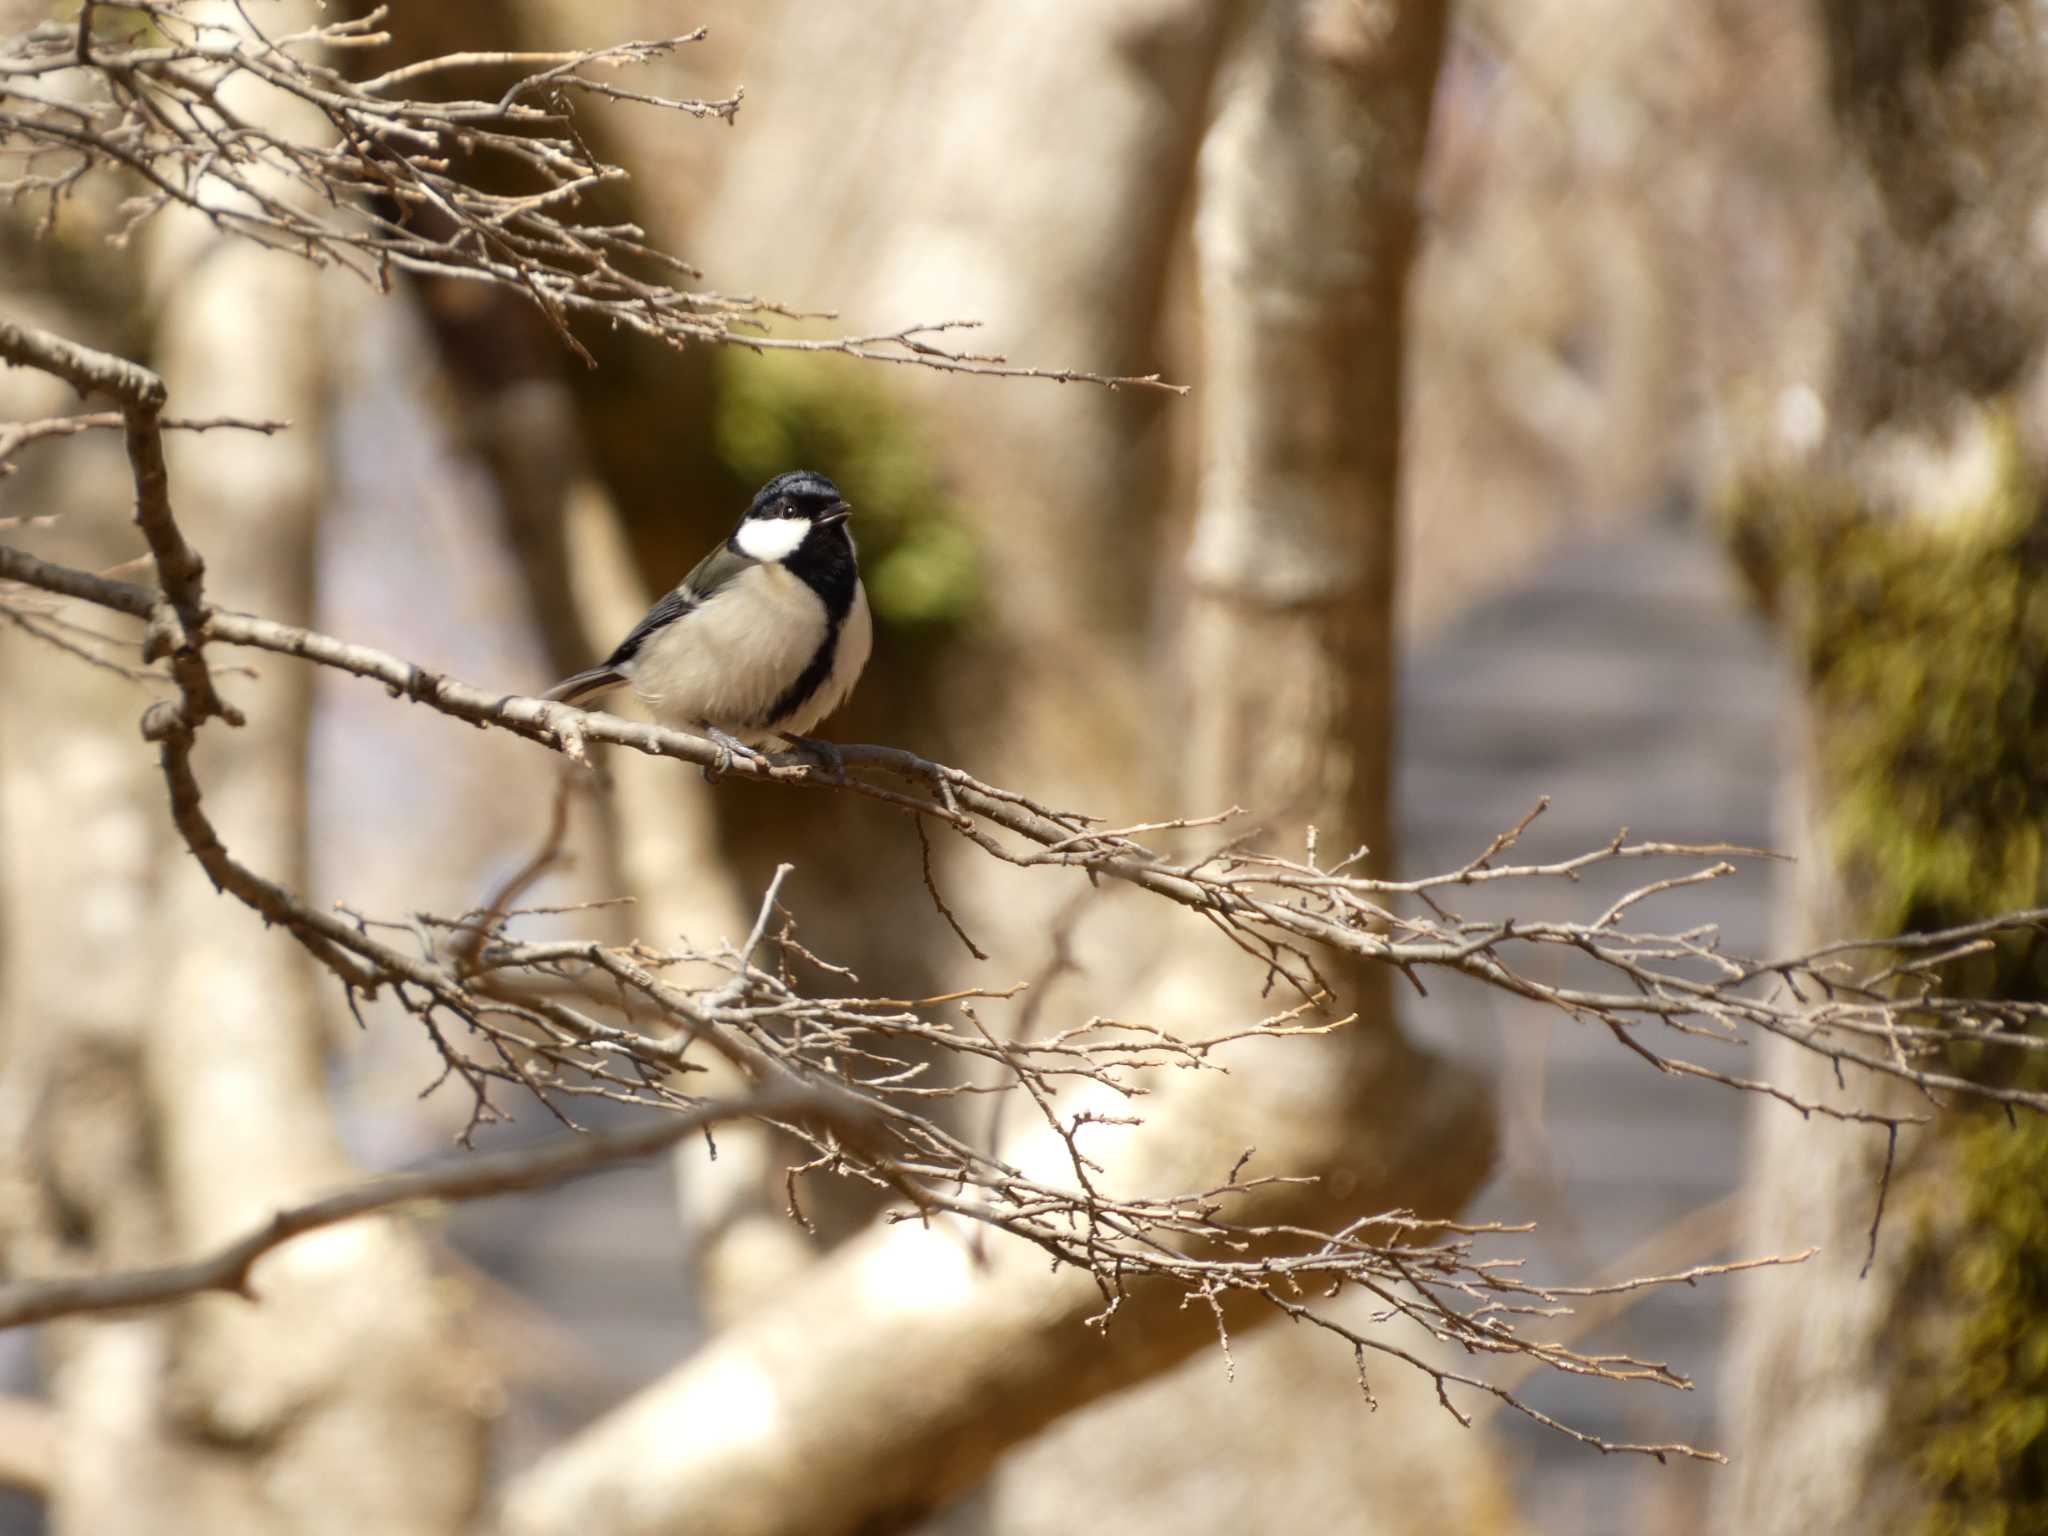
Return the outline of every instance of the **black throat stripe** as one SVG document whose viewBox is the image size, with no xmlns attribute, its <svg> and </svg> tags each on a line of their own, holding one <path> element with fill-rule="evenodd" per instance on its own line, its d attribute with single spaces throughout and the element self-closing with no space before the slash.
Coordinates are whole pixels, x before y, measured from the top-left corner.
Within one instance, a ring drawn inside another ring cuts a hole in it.
<svg viewBox="0 0 2048 1536">
<path fill-rule="evenodd" d="M 854 544 L 842 523 L 814 529 L 801 546 L 784 561 L 786 568 L 814 591 L 824 605 L 828 631 L 807 666 L 760 718 L 753 722 L 755 728 L 770 729 L 802 707 L 823 686 L 831 674 L 845 621 L 852 609 L 859 583 Z"/>
<path fill-rule="evenodd" d="M 858 579 L 854 544 L 842 522 L 811 529 L 801 545 L 781 562 L 789 571 L 813 590 L 823 603 L 834 631 L 851 610 Z"/>
</svg>

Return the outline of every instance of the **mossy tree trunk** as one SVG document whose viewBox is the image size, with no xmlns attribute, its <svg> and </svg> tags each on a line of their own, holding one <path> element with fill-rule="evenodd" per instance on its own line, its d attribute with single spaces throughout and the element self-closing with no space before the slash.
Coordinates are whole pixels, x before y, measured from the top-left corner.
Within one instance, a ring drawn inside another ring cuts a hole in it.
<svg viewBox="0 0 2048 1536">
<path fill-rule="evenodd" d="M 2048 503 L 2043 496 L 2043 247 L 2036 228 L 2048 177 L 2048 48 L 2035 7 L 1998 0 L 1821 0 L 1828 102 L 1838 143 L 1834 280 L 1824 302 L 1832 356 L 1819 378 L 1786 384 L 1800 440 L 1754 459 L 1728 501 L 1730 532 L 1800 670 L 1805 705 L 1789 806 L 1800 870 L 1788 943 L 1950 925 L 2048 901 Z M 1737 1330 L 1732 1530 L 1997 1531 L 2042 1529 L 2048 1505 L 2048 1124 L 1952 1106 L 1900 1138 L 1882 1226 L 1870 1236 L 1888 1149 L 1884 1133 L 1794 1117 L 1775 1103 L 1757 1110 L 1749 1245 L 1776 1252 L 1820 1243 L 1820 1256 L 1794 1274 L 1747 1288 Z M 2048 942 L 2029 936 L 1961 961 L 1949 980 L 1980 995 L 2048 999 Z M 1774 1042 L 1764 1074 L 1809 1098 L 1926 1113 L 1924 1099 L 1860 1079 L 1838 1084 L 1824 1063 Z"/>
</svg>

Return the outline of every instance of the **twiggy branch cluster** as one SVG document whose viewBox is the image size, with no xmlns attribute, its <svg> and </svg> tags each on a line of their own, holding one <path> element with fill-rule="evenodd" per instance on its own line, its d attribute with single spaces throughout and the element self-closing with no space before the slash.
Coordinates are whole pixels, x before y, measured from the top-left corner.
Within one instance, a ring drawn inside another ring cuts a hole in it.
<svg viewBox="0 0 2048 1536">
<path fill-rule="evenodd" d="M 1773 858 L 1766 850 L 1616 839 L 1568 860 L 1499 864 L 1543 806 L 1462 868 L 1421 879 L 1391 881 L 1349 873 L 1359 853 L 1330 865 L 1262 853 L 1233 842 L 1192 858 L 1174 858 L 1138 840 L 1145 831 L 1177 830 L 1221 818 L 1182 819 L 1114 830 L 900 749 L 848 744 L 845 777 L 828 777 L 803 756 L 730 764 L 732 775 L 873 798 L 964 837 L 1007 864 L 1069 868 L 1139 887 L 1201 914 L 1307 1000 L 1324 995 L 1315 955 L 1330 950 L 1393 966 L 1419 988 L 1428 971 L 1452 972 L 1601 1026 L 1657 1070 L 1774 1096 L 1802 1112 L 1891 1126 L 1920 1118 L 1807 1099 L 1645 1043 L 1649 1026 L 1684 1037 L 1738 1041 L 1755 1032 L 1781 1035 L 1845 1068 L 1861 1068 L 1911 1084 L 1935 1110 L 1943 1094 L 2048 1110 L 2048 1092 L 1951 1068 L 1953 1051 L 2040 1052 L 2048 1043 L 2032 1030 L 2048 1016 L 2042 1003 L 1952 996 L 1939 990 L 1942 969 L 2010 934 L 2048 926 L 2048 909 L 2024 910 L 1952 930 L 1839 942 L 1798 955 L 1764 960 L 1727 953 L 1711 927 L 1668 932 L 1624 926 L 1623 919 L 1660 893 L 1734 874 L 1733 858 Z M 590 742 L 618 745 L 712 769 L 722 766 L 718 749 L 698 737 L 569 706 L 481 690 L 374 649 L 249 615 L 207 609 L 202 638 L 302 658 L 368 679 L 460 721 L 508 730 L 582 759 Z M 1574 881 L 1598 864 L 1670 859 L 1710 860 L 1680 875 L 1648 880 L 1589 921 L 1467 918 L 1449 906 L 1455 892 L 1504 882 Z M 0 576 L 146 619 L 157 611 L 161 595 L 0 547 Z M 1601 984 L 1571 985 L 1538 979 L 1529 955 L 1560 952 L 1590 963 Z M 1402 900 L 1421 902 L 1426 912 L 1401 911 Z"/>
<path fill-rule="evenodd" d="M 626 88 L 605 77 L 701 39 L 699 32 L 572 53 L 453 53 L 354 81 L 331 61 L 387 44 L 382 11 L 271 38 L 243 4 L 230 25 L 211 19 L 189 0 L 96 0 L 71 23 L 48 22 L 0 42 L 0 204 L 41 204 L 46 223 L 92 179 L 113 176 L 127 189 L 116 239 L 172 205 L 195 209 L 221 229 L 387 285 L 395 271 L 513 289 L 538 307 L 572 351 L 591 361 L 574 332 L 578 323 L 624 327 L 669 344 L 738 343 L 761 350 L 826 351 L 947 371 L 1175 390 L 1155 375 L 1128 377 L 1024 366 L 953 345 L 966 320 L 917 323 L 894 331 L 832 337 L 775 334 L 774 322 L 833 318 L 697 287 L 702 273 L 653 244 L 637 225 L 579 220 L 583 199 L 628 172 L 595 156 L 576 129 L 575 98 L 585 95 L 730 122 L 742 99 L 675 99 Z M 484 69 L 524 71 L 495 98 L 419 100 L 406 89 L 461 81 Z M 283 136 L 247 110 L 252 95 L 288 96 L 326 133 Z M 514 190 L 488 192 L 475 183 L 487 177 Z"/>
<path fill-rule="evenodd" d="M 721 754 L 699 738 L 539 700 L 488 693 L 364 646 L 214 606 L 205 596 L 203 563 L 178 530 L 163 469 L 163 384 L 142 368 L 21 326 L 0 322 L 0 360 L 40 369 L 116 401 L 134 472 L 137 520 L 156 560 L 160 589 L 63 567 L 0 544 L 0 579 L 143 621 L 143 653 L 172 689 L 145 713 L 183 840 L 218 887 L 293 934 L 356 998 L 388 993 L 419 1021 L 473 1101 L 472 1127 L 497 1115 L 500 1086 L 531 1095 L 578 1133 L 571 1109 L 581 1095 L 624 1100 L 662 1112 L 655 1125 L 612 1148 L 581 1140 L 336 1196 L 290 1213 L 213 1257 L 163 1273 L 31 1283 L 0 1292 L 0 1323 L 246 1285 L 255 1258 L 292 1233 L 417 1197 L 463 1198 L 559 1177 L 741 1114 L 787 1129 L 814 1153 L 788 1176 L 791 1214 L 801 1221 L 800 1179 L 816 1171 L 866 1179 L 901 1196 L 906 1220 L 950 1216 L 1009 1234 L 1096 1278 L 1106 1324 L 1134 1287 L 1166 1285 L 1218 1316 L 1249 1299 L 1333 1332 L 1364 1358 L 1389 1355 L 1429 1372 L 1452 1413 L 1451 1386 L 1477 1390 L 1591 1445 L 1657 1454 L 1705 1455 L 1684 1445 L 1618 1445 L 1556 1423 L 1486 1377 L 1433 1364 L 1388 1332 L 1351 1329 L 1321 1304 L 1334 1293 L 1369 1294 L 1381 1313 L 1473 1355 L 1509 1354 L 1552 1370 L 1683 1387 L 1669 1367 L 1549 1343 L 1540 1333 L 1581 1292 L 1533 1285 L 1472 1246 L 1488 1229 L 1374 1212 L 1335 1232 L 1237 1216 L 1289 1178 L 1247 1175 L 1245 1158 L 1204 1187 L 1157 1199 L 1119 1195 L 1082 1144 L 1163 1067 L 1202 1071 L 1223 1042 L 1332 1031 L 1316 960 L 1332 950 L 1397 967 L 1419 987 L 1426 971 L 1452 972 L 1599 1024 L 1656 1067 L 1773 1095 L 1801 1109 L 1895 1126 L 1898 1117 L 1808 1101 L 1646 1046 L 1646 1028 L 1726 1039 L 1761 1030 L 1922 1088 L 2041 1109 L 2041 1095 L 1944 1071 L 1941 1053 L 1958 1045 L 2032 1051 L 2040 1005 L 1952 999 L 1934 984 L 1940 966 L 2048 913 L 1762 962 L 1724 953 L 1711 930 L 1641 931 L 1629 919 L 1663 891 L 1723 876 L 1754 850 L 1614 841 L 1567 861 L 1502 865 L 1536 812 L 1458 870 L 1396 882 L 1355 875 L 1356 854 L 1329 864 L 1260 853 L 1242 836 L 1195 857 L 1172 857 L 1143 839 L 1230 821 L 1237 812 L 1113 829 L 894 748 L 846 746 L 841 776 L 794 759 L 732 765 L 730 772 L 862 796 L 966 839 L 1000 860 L 1118 880 L 1195 911 L 1301 996 L 1297 1005 L 1215 1039 L 1190 1040 L 1141 1024 L 1099 1021 L 1026 1042 L 1001 1039 L 975 1012 L 981 989 L 914 1001 L 811 994 L 795 982 L 798 967 L 835 974 L 776 920 L 779 874 L 741 948 L 687 955 L 585 940 L 526 941 L 510 933 L 519 893 L 554 854 L 552 845 L 476 912 L 397 925 L 320 909 L 232 858 L 209 821 L 191 753 L 198 729 L 241 716 L 219 693 L 207 651 L 222 644 L 271 651 L 368 678 L 452 718 L 512 732 L 581 760 L 590 741 L 611 743 L 711 769 Z M 1676 859 L 1689 866 L 1643 883 L 1589 921 L 1475 921 L 1452 909 L 1461 889 L 1572 880 L 1597 864 Z M 1043 1118 L 1063 1161 L 1056 1172 L 1028 1169 L 940 1123 L 931 1101 L 971 1091 L 1011 1092 Z M 697 1050 L 716 1052 L 739 1069 L 759 1096 L 739 1103 L 705 1101 L 688 1090 Z M 1605 983 L 1573 987 L 1533 979 L 1525 955 L 1557 949 L 1579 956 Z M 970 1086 L 909 1065 L 910 1045 L 980 1062 Z M 691 986 L 668 979 L 682 962 L 711 963 L 724 979 Z M 1622 1290 L 1693 1279 L 1715 1270 L 1624 1281 Z M 0 587 L 0 609 L 21 606 L 22 588 Z"/>
<path fill-rule="evenodd" d="M 217 886 L 291 934 L 358 999 L 385 994 L 417 1019 L 472 1102 L 471 1128 L 498 1115 L 502 1090 L 532 1095 L 565 1123 L 562 1141 L 348 1190 L 286 1213 L 214 1255 L 165 1271 L 20 1283 L 0 1290 L 0 1326 L 217 1290 L 246 1291 L 260 1255 L 296 1233 L 414 1199 L 463 1199 L 563 1178 L 744 1116 L 783 1127 L 812 1150 L 788 1178 L 792 1216 L 811 1172 L 867 1179 L 900 1196 L 902 1219 L 954 1218 L 1006 1233 L 1095 1278 L 1106 1324 L 1136 1288 L 1166 1288 L 1227 1323 L 1249 1303 L 1334 1332 L 1364 1360 L 1389 1355 L 1430 1373 L 1449 1411 L 1455 1385 L 1554 1423 L 1484 1376 L 1433 1364 L 1391 1330 L 1357 1331 L 1328 1312 L 1328 1297 L 1363 1293 L 1382 1317 L 1464 1350 L 1612 1380 L 1685 1385 L 1667 1366 L 1569 1349 L 1541 1335 L 1581 1291 L 1534 1286 L 1474 1243 L 1511 1231 L 1371 1212 L 1333 1232 L 1271 1217 L 1290 1177 L 1248 1174 L 1249 1153 L 1201 1187 L 1164 1197 L 1128 1198 L 1090 1150 L 1167 1069 L 1206 1071 L 1218 1045 L 1338 1030 L 1318 963 L 1333 952 L 1395 967 L 1419 989 L 1429 973 L 1452 973 L 1599 1025 L 1659 1071 L 1693 1075 L 1895 1132 L 1901 1116 L 1810 1101 L 1681 1055 L 1668 1040 L 1781 1034 L 1835 1062 L 1947 1094 L 2044 1109 L 2048 1095 L 1948 1068 L 1949 1052 L 2034 1051 L 2042 1006 L 1954 999 L 1939 989 L 1941 967 L 2048 913 L 1767 961 L 1726 954 L 1712 929 L 1645 929 L 1639 915 L 1663 892 L 1721 878 L 1756 850 L 1615 840 L 1564 862 L 1505 864 L 1528 820 L 1458 870 L 1407 882 L 1358 875 L 1358 858 L 1278 857 L 1244 834 L 1190 857 L 1156 840 L 1235 820 L 1238 812 L 1113 828 L 898 749 L 851 745 L 834 776 L 803 760 L 739 761 L 729 772 L 868 798 L 1017 866 L 1064 868 L 1130 885 L 1198 914 L 1292 994 L 1268 1017 L 1213 1039 L 1189 1040 L 1143 1023 L 1103 1022 L 1013 1041 L 982 1021 L 980 989 L 916 1001 L 816 994 L 798 976 L 845 977 L 800 944 L 771 887 L 739 948 L 695 954 L 515 935 L 519 896 L 553 848 L 473 912 L 396 924 L 312 907 L 222 846 L 192 761 L 198 731 L 242 718 L 220 689 L 219 646 L 259 649 L 359 676 L 454 719 L 517 734 L 578 761 L 598 741 L 713 769 L 723 754 L 694 736 L 477 688 L 348 641 L 217 607 L 172 508 L 161 440 L 165 429 L 277 424 L 167 419 L 163 382 L 135 364 L 0 320 L 0 361 L 41 370 L 117 408 L 0 427 L 0 457 L 92 429 L 123 432 L 155 587 L 53 564 L 0 543 L 0 617 L 85 659 L 148 677 L 162 694 L 145 713 L 181 838 Z M 588 153 L 568 105 L 578 92 L 727 118 L 739 103 L 665 100 L 597 78 L 690 38 L 563 55 L 454 55 L 353 82 L 326 60 L 382 41 L 375 17 L 270 39 L 250 20 L 215 26 L 182 0 L 95 0 L 77 18 L 0 43 L 0 197 L 59 207 L 95 177 L 125 180 L 127 230 L 172 205 L 199 210 L 220 229 L 382 282 L 395 270 L 494 284 L 526 294 L 574 348 L 578 323 L 619 324 L 659 340 L 822 350 L 961 371 L 1162 387 L 1157 380 L 1034 370 L 938 345 L 952 323 L 822 341 L 771 333 L 781 307 L 689 288 L 698 275 L 628 226 L 574 222 L 578 199 L 623 172 Z M 1457 911 L 1464 891 L 1574 880 L 1595 865 L 1676 860 L 1589 920 L 1484 920 Z M 1055 1156 L 1041 1167 L 945 1126 L 932 1101 L 969 1092 L 1000 1092 L 1043 1121 Z M 246 91 L 283 92 L 325 125 L 318 143 L 271 133 L 235 109 Z M 496 99 L 415 101 L 405 88 L 483 65 L 525 71 Z M 76 600 L 142 622 L 141 670 L 107 637 L 50 611 L 50 598 Z M 582 1133 L 571 1111 L 589 1095 L 645 1106 L 649 1124 L 606 1139 Z M 706 1100 L 689 1089 L 704 1052 L 724 1056 L 752 1086 L 742 1100 Z M 485 193 L 461 172 L 494 161 L 522 191 Z M 937 1052 L 977 1066 L 956 1080 L 908 1064 Z M 1694 1280 L 1724 1267 L 1624 1281 L 1606 1292 Z M 1554 1425 L 1600 1448 L 1701 1455 L 1688 1446 L 1618 1445 Z M 1584 983 L 1545 980 L 1553 954 L 1573 958 Z"/>
</svg>

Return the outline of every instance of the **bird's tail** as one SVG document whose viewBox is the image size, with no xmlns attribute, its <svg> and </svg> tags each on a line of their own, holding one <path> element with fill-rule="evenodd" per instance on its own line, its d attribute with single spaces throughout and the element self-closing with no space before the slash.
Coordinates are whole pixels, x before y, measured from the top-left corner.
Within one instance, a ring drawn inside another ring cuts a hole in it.
<svg viewBox="0 0 2048 1536">
<path fill-rule="evenodd" d="M 544 699 L 561 702 L 576 703 L 588 696 L 625 682 L 624 675 L 608 667 L 601 667 L 576 674 L 553 686 L 540 696 Z"/>
</svg>

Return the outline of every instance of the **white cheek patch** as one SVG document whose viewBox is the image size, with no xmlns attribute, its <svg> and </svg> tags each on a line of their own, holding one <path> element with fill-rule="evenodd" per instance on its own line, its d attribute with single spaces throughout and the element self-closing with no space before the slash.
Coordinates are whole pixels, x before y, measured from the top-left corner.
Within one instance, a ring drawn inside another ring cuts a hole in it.
<svg viewBox="0 0 2048 1536">
<path fill-rule="evenodd" d="M 809 520 L 801 518 L 746 519 L 737 532 L 737 543 L 742 553 L 757 561 L 772 562 L 783 560 L 796 551 L 812 528 Z"/>
</svg>

